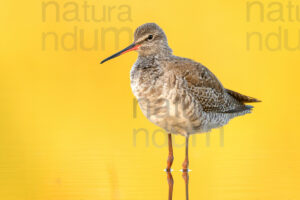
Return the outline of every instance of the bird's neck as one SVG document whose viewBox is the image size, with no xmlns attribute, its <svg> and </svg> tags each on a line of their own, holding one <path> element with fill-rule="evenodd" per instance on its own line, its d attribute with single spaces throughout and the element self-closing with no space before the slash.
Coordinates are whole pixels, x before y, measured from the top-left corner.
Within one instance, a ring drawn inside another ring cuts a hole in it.
<svg viewBox="0 0 300 200">
<path fill-rule="evenodd" d="M 139 54 L 138 59 L 141 61 L 158 61 L 167 59 L 172 56 L 172 50 L 170 49 L 161 49 L 160 51 L 152 54 L 146 54 L 148 55 L 143 54 Z"/>
</svg>

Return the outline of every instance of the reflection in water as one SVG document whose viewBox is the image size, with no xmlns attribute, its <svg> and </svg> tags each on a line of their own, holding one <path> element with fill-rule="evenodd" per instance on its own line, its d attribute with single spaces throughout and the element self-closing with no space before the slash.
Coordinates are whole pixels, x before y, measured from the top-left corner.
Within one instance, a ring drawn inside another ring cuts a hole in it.
<svg viewBox="0 0 300 200">
<path fill-rule="evenodd" d="M 174 182 L 173 177 L 171 173 L 172 172 L 167 172 L 167 179 L 169 186 L 169 194 L 168 199 L 171 200 L 172 200 L 173 190 L 173 186 Z"/>
<path fill-rule="evenodd" d="M 174 182 L 173 177 L 171 173 L 172 172 L 167 171 L 166 174 L 167 172 L 167 179 L 169 187 L 169 189 L 168 200 L 172 200 L 173 194 L 173 188 Z M 188 186 L 189 180 L 189 176 L 188 172 L 183 172 L 182 176 L 185 182 L 186 199 L 187 200 L 189 199 Z"/>
<path fill-rule="evenodd" d="M 182 176 L 185 182 L 186 197 L 186 200 L 190 199 L 189 198 L 188 188 L 189 180 L 189 176 L 188 172 L 183 172 Z"/>
</svg>

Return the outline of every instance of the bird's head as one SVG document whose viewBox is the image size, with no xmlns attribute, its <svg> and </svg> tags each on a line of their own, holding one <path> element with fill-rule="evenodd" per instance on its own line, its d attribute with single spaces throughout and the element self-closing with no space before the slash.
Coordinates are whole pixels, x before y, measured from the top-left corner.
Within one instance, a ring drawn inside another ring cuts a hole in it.
<svg viewBox="0 0 300 200">
<path fill-rule="evenodd" d="M 140 26 L 135 30 L 134 37 L 134 42 L 130 45 L 124 49 L 113 55 L 105 59 L 101 62 L 101 64 L 111 59 L 126 53 L 134 50 L 138 52 L 140 56 L 144 56 L 162 54 L 168 54 L 172 53 L 172 51 L 168 45 L 167 38 L 164 32 L 157 24 L 153 23 L 147 23 Z"/>
</svg>

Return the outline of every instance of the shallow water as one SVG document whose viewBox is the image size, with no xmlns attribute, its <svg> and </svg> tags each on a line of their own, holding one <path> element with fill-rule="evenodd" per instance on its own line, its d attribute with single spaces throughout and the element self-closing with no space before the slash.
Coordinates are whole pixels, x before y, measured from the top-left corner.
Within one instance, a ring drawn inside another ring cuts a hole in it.
<svg viewBox="0 0 300 200">
<path fill-rule="evenodd" d="M 167 155 L 167 147 L 158 148 L 151 145 L 148 147 L 142 144 L 143 140 L 139 140 L 140 145 L 134 146 L 127 140 L 116 140 L 112 138 L 105 141 L 95 140 L 81 135 L 81 140 L 78 134 L 72 140 L 67 137 L 58 137 L 56 141 L 44 140 L 44 144 L 39 144 L 34 141 L 21 142 L 23 149 L 19 146 L 7 145 L 1 145 L 0 181 L 1 185 L 1 195 L 6 195 L 6 199 L 43 200 L 82 200 L 109 199 L 113 200 L 158 199 L 170 199 L 170 186 L 171 175 L 174 181 L 172 194 L 174 199 L 186 199 L 187 181 L 189 199 L 215 199 L 230 200 L 234 199 L 253 200 L 277 199 L 288 200 L 299 199 L 299 183 L 300 177 L 299 173 L 300 165 L 299 154 L 293 151 L 270 151 L 273 149 L 248 149 L 242 146 L 235 146 L 236 150 L 226 146 L 226 138 L 224 147 L 217 146 L 218 142 L 211 142 L 210 146 L 205 145 L 208 138 L 204 135 L 197 136 L 198 146 L 190 146 L 190 170 L 188 179 L 183 177 L 184 173 L 180 171 L 184 148 L 174 148 L 175 157 L 172 174 L 168 174 L 164 171 Z M 212 139 L 218 136 L 218 131 L 211 135 Z M 175 136 L 177 142 L 181 141 L 181 136 Z"/>
</svg>

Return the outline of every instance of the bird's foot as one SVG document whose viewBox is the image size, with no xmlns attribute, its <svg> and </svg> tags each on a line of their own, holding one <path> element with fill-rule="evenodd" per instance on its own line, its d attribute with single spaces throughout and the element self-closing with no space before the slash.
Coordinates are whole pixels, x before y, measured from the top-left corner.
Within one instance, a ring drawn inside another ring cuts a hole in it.
<svg viewBox="0 0 300 200">
<path fill-rule="evenodd" d="M 183 169 L 179 171 L 186 172 L 190 172 L 192 170 L 188 169 Z"/>
<path fill-rule="evenodd" d="M 172 172 L 174 170 L 170 168 L 167 168 L 163 171 L 168 172 Z"/>
<path fill-rule="evenodd" d="M 187 160 L 185 160 L 182 165 L 183 169 L 181 170 L 184 172 L 189 172 L 188 165 L 189 167 L 189 161 Z"/>
</svg>

